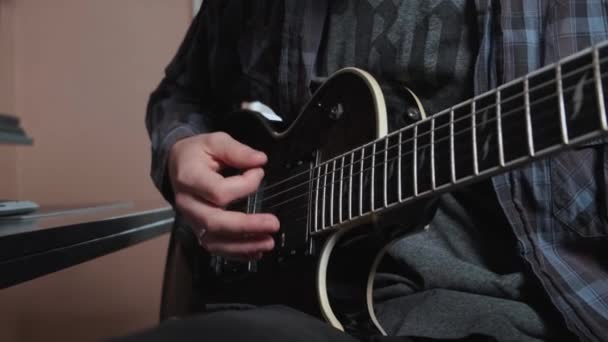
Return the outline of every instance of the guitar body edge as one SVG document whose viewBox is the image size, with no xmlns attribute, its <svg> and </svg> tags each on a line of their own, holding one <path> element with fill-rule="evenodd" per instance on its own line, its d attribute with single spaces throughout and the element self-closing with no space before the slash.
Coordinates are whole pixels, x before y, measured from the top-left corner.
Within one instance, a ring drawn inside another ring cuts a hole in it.
<svg viewBox="0 0 608 342">
<path fill-rule="evenodd" d="M 246 274 L 250 266 L 228 263 L 225 267 L 216 262 L 217 267 L 229 269 L 224 276 L 223 271 L 211 270 L 205 301 L 209 303 L 222 303 L 229 300 L 256 305 L 283 304 L 324 318 L 333 327 L 359 336 L 376 335 L 384 331 L 374 315 L 373 309 L 366 306 L 369 273 L 378 254 L 387 242 L 386 238 L 372 237 L 372 243 L 367 241 L 371 231 L 380 232 L 379 226 L 374 228 L 373 215 L 356 215 L 361 209 L 353 203 L 350 218 L 343 209 L 338 216 L 336 197 L 328 198 L 324 192 L 323 206 L 312 197 L 301 197 L 297 203 L 299 207 L 311 204 L 308 221 L 292 222 L 299 217 L 289 210 L 275 211 L 262 207 L 255 207 L 254 212 L 272 212 L 283 222 L 281 230 L 275 237 L 275 250 L 258 262 L 254 273 Z M 385 83 L 381 84 L 367 72 L 356 68 L 345 68 L 335 73 L 321 85 L 294 121 L 282 130 L 275 130 L 256 112 L 236 112 L 225 116 L 221 128 L 239 141 L 267 153 L 270 162 L 265 166 L 265 181 L 271 183 L 301 175 L 327 161 L 387 135 L 389 130 L 387 111 L 392 107 L 385 102 Z M 409 93 L 400 87 L 399 94 L 409 106 L 418 107 Z M 290 200 L 287 193 L 273 198 L 274 203 L 283 203 Z M 296 188 L 303 178 L 292 179 Z M 324 231 L 329 219 L 332 231 Z M 300 169 L 292 169 L 286 164 L 299 165 Z M 253 289 L 264 288 L 263 294 Z M 324 164 L 336 166 L 336 161 Z M 356 255 L 358 260 L 354 261 L 350 255 Z M 298 291 L 302 296 L 291 296 Z M 314 158 L 306 162 L 312 153 Z M 291 187 L 285 182 L 285 189 Z"/>
</svg>

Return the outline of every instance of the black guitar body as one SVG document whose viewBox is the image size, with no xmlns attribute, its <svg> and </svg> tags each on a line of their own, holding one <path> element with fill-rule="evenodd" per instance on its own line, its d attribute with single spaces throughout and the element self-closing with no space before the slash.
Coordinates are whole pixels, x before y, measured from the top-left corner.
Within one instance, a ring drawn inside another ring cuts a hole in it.
<svg viewBox="0 0 608 342">
<path fill-rule="evenodd" d="M 322 210 L 319 196 L 338 202 L 338 186 L 334 186 L 332 198 L 328 193 L 330 180 L 326 180 L 326 192 L 311 190 L 316 185 L 313 168 L 321 163 L 387 134 L 386 104 L 380 87 L 372 77 L 357 69 L 344 69 L 324 83 L 291 126 L 281 132 L 275 131 L 269 122 L 256 112 L 244 111 L 225 116 L 222 129 L 241 142 L 268 153 L 269 161 L 265 168 L 264 184 L 274 184 L 272 198 L 262 192 L 248 199 L 246 203 L 231 209 L 249 212 L 271 212 L 280 219 L 281 229 L 275 238 L 275 250 L 257 262 L 243 263 L 210 256 L 202 291 L 205 304 L 232 303 L 259 305 L 283 304 L 328 320 L 332 325 L 356 335 L 378 334 L 379 330 L 372 321 L 368 307 L 368 296 L 370 271 L 379 253 L 386 244 L 395 239 L 395 233 L 385 228 L 390 219 L 376 217 L 340 224 L 337 217 L 330 218 L 329 203 L 325 203 L 324 218 L 319 217 Z M 409 109 L 411 123 L 420 118 L 410 113 L 419 113 L 415 102 L 406 90 L 402 89 L 403 95 L 394 97 L 397 102 L 394 106 L 405 112 Z M 339 230 L 315 233 L 314 229 L 324 219 L 333 222 Z M 345 222 L 346 213 L 342 212 L 342 221 Z M 332 240 L 333 246 L 327 246 L 328 240 Z M 361 181 L 369 182 L 368 175 Z M 343 185 L 342 194 L 348 190 Z M 319 259 L 326 259 L 323 266 Z"/>
</svg>

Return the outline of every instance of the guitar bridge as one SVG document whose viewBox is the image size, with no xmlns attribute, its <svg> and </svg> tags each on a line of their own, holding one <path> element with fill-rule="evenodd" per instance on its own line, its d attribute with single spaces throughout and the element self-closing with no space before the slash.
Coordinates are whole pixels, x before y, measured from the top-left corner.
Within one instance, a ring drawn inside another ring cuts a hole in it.
<svg viewBox="0 0 608 342">
<path fill-rule="evenodd" d="M 251 261 L 245 262 L 239 261 L 229 260 L 225 258 L 217 256 L 213 256 L 210 260 L 210 266 L 213 271 L 216 275 L 232 275 L 253 273 L 257 272 L 258 268 L 258 261 Z"/>
</svg>

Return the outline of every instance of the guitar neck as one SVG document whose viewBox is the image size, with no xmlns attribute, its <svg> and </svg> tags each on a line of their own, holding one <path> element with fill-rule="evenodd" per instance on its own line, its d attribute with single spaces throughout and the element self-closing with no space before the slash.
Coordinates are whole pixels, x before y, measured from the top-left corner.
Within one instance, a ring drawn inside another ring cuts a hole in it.
<svg viewBox="0 0 608 342">
<path fill-rule="evenodd" d="M 433 196 L 505 171 L 580 143 L 602 136 L 608 129 L 605 107 L 606 78 L 603 72 L 608 61 L 608 46 L 601 44 L 555 63 L 436 114 L 427 119 L 392 133 L 387 136 L 319 164 L 311 171 L 310 228 L 312 234 L 330 229 L 397 205 L 403 205 L 422 198 Z"/>
</svg>

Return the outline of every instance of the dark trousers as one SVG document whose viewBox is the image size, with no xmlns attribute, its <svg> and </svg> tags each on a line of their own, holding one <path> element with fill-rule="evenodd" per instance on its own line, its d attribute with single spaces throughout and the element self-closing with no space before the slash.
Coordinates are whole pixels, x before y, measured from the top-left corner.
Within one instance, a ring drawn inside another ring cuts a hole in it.
<svg viewBox="0 0 608 342">
<path fill-rule="evenodd" d="M 162 323 L 155 327 L 130 335 L 113 339 L 118 342 L 158 342 L 162 341 L 183 342 L 228 342 L 253 341 L 282 342 L 362 342 L 357 339 L 333 328 L 324 321 L 284 306 L 268 306 L 245 310 L 226 310 L 203 314 L 192 314 L 192 302 L 198 302 L 196 294 L 191 285 L 193 282 L 190 262 L 197 259 L 188 253 L 177 241 L 173 232 L 165 277 L 161 315 Z M 439 341 L 425 338 L 387 337 L 364 338 L 364 342 L 426 342 Z M 474 337 L 468 339 L 458 340 L 450 340 L 450 342 L 464 341 L 468 342 L 489 341 L 486 339 Z M 179 319 L 168 319 L 176 315 L 188 317 Z"/>
<path fill-rule="evenodd" d="M 164 321 L 159 326 L 131 335 L 111 340 L 118 342 L 158 342 L 162 341 L 187 342 L 249 342 L 253 341 L 276 342 L 356 342 L 361 341 L 332 327 L 319 319 L 283 306 L 270 306 L 247 310 L 226 310 L 203 315 L 193 316 L 188 318 Z M 415 341 L 404 337 L 377 337 L 364 340 L 370 342 L 396 342 Z"/>
<path fill-rule="evenodd" d="M 245 310 L 227 310 L 180 319 L 167 320 L 156 327 L 128 336 L 111 339 L 116 342 L 159 342 L 163 341 L 180 342 L 286 342 L 426 342 L 440 341 L 435 339 L 398 337 L 372 337 L 359 340 L 336 329 L 316 318 L 284 306 L 268 306 Z M 450 342 L 470 342 L 493 341 L 483 337 L 472 337 L 461 340 L 450 340 Z"/>
</svg>

